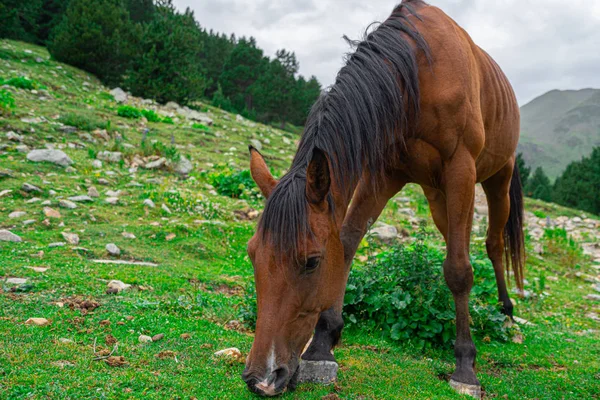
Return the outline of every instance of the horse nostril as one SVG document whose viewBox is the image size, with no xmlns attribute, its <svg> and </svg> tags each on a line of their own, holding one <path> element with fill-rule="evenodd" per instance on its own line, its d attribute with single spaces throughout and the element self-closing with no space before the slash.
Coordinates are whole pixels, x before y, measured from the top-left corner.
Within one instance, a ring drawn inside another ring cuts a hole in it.
<svg viewBox="0 0 600 400">
<path fill-rule="evenodd" d="M 282 390 L 286 387 L 289 380 L 289 368 L 286 366 L 282 366 L 273 371 L 272 375 L 275 386 L 278 390 Z"/>
</svg>

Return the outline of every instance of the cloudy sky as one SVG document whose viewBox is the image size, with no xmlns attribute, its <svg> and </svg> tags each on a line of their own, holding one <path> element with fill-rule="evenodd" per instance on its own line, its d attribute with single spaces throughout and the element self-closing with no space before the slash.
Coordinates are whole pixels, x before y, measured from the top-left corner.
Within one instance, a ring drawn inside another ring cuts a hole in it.
<svg viewBox="0 0 600 400">
<path fill-rule="evenodd" d="M 430 4 L 440 7 L 468 31 L 476 43 L 490 53 L 505 71 L 515 88 L 520 104 L 524 104 L 539 95 L 553 89 L 578 89 L 588 87 L 600 88 L 600 0 L 429 0 Z M 174 0 L 175 5 L 182 10 L 189 7 L 195 11 L 196 18 L 202 26 L 237 36 L 255 36 L 259 46 L 271 57 L 277 49 L 284 48 L 295 52 L 300 63 L 300 73 L 306 76 L 316 75 L 324 86 L 331 85 L 343 61 L 343 56 L 349 49 L 341 37 L 345 34 L 352 38 L 359 38 L 371 21 L 384 21 L 399 0 Z"/>
</svg>

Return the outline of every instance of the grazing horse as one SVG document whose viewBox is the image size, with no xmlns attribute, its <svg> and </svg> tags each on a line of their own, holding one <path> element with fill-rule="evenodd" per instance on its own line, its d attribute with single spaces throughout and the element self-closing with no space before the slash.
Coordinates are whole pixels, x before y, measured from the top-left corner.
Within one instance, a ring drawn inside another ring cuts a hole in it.
<svg viewBox="0 0 600 400">
<path fill-rule="evenodd" d="M 504 279 L 503 254 L 512 268 L 518 287 L 522 288 L 523 273 L 522 192 L 515 160 L 515 152 L 519 136 L 519 109 L 510 83 L 494 60 L 474 43 L 467 33 L 442 11 L 419 0 L 404 0 L 383 23 L 360 43 L 338 74 L 334 85 L 317 100 L 310 113 L 294 159 L 288 172 L 278 182 L 271 174 L 261 154 L 251 147 L 251 174 L 267 201 L 256 232 L 248 244 L 248 252 L 254 268 L 258 313 L 255 339 L 242 377 L 252 392 L 272 397 L 296 386 L 300 355 L 305 360 L 334 360 L 331 350 L 339 340 L 343 324 L 341 315 L 345 288 L 351 263 L 360 241 L 373 221 L 377 219 L 389 199 L 410 182 L 421 186 L 428 200 L 432 216 L 447 245 L 447 256 L 443 266 L 444 277 L 454 299 L 456 311 L 455 371 L 451 378 L 451 385 L 463 393 L 476 393 L 480 386 L 474 370 L 476 350 L 470 334 L 468 301 L 473 282 L 469 251 L 476 183 L 481 183 L 487 196 L 489 215 L 486 249 L 494 267 L 500 301 L 505 315 L 512 316 L 512 308 Z M 307 351 L 301 354 L 314 331 L 314 337 Z"/>
</svg>

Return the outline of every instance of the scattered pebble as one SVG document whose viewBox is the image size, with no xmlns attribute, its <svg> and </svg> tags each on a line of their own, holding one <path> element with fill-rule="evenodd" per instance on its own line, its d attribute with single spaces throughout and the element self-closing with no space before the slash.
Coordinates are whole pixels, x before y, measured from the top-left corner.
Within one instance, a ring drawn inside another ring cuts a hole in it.
<svg viewBox="0 0 600 400">
<path fill-rule="evenodd" d="M 136 239 L 136 236 L 134 234 L 127 232 L 122 232 L 122 236 L 127 239 Z"/>
<path fill-rule="evenodd" d="M 49 218 L 53 218 L 57 219 L 61 218 L 61 216 L 60 212 L 56 210 L 49 207 L 44 207 L 43 211 L 45 216 Z"/>
<path fill-rule="evenodd" d="M 13 211 L 15 212 L 11 212 L 8 216 L 9 219 L 16 219 L 21 218 L 27 215 L 27 213 L 23 211 Z"/>
<path fill-rule="evenodd" d="M 138 337 L 138 341 L 141 343 L 146 343 L 151 342 L 153 341 L 152 337 L 145 335 L 141 335 Z"/>
<path fill-rule="evenodd" d="M 27 325 L 45 326 L 51 323 L 49 321 L 45 318 L 30 318 L 24 323 Z"/>
<path fill-rule="evenodd" d="M 164 338 L 164 334 L 160 333 L 162 334 L 159 334 L 155 335 L 150 339 L 154 342 L 156 342 L 162 340 Z"/>
<path fill-rule="evenodd" d="M 62 235 L 66 242 L 70 244 L 75 245 L 79 244 L 80 239 L 78 235 L 73 233 L 63 232 Z"/>
<path fill-rule="evenodd" d="M 117 247 L 114 243 L 110 243 L 106 245 L 106 249 L 110 255 L 115 256 L 119 256 L 121 253 L 121 251 L 118 246 Z"/>
<path fill-rule="evenodd" d="M 22 242 L 22 238 L 19 236 L 9 231 L 4 229 L 0 229 L 0 241 L 17 242 Z"/>
<path fill-rule="evenodd" d="M 110 294 L 118 293 L 129 288 L 131 285 L 123 283 L 122 281 L 116 280 L 112 280 L 108 283 L 106 292 Z"/>
<path fill-rule="evenodd" d="M 59 207 L 69 209 L 75 209 L 79 206 L 73 202 L 69 200 L 67 200 L 63 199 L 59 201 Z"/>
<path fill-rule="evenodd" d="M 100 195 L 98 191 L 94 186 L 90 186 L 88 189 L 88 196 L 94 198 L 98 198 Z"/>
<path fill-rule="evenodd" d="M 32 193 L 36 192 L 37 193 L 41 193 L 42 191 L 40 188 L 34 185 L 28 183 L 24 183 L 20 189 L 28 193 Z"/>
<path fill-rule="evenodd" d="M 145 199 L 143 202 L 144 205 L 150 207 L 150 208 L 154 208 L 156 207 L 154 202 L 150 199 Z"/>
</svg>

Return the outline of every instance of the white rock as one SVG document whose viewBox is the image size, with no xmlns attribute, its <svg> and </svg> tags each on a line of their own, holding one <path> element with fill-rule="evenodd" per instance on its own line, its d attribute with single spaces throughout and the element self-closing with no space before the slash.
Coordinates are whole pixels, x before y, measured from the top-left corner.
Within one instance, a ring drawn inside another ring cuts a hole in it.
<svg viewBox="0 0 600 400">
<path fill-rule="evenodd" d="M 396 239 L 398 232 L 396 227 L 378 222 L 378 226 L 370 230 L 370 234 L 371 234 L 380 241 L 388 243 Z"/>
<path fill-rule="evenodd" d="M 24 284 L 26 283 L 28 279 L 24 278 L 7 278 L 6 281 L 6 283 L 19 285 Z"/>
<path fill-rule="evenodd" d="M 0 241 L 17 242 L 22 242 L 22 238 L 15 234 L 7 230 L 2 229 L 1 231 L 0 229 Z"/>
<path fill-rule="evenodd" d="M 131 285 L 123 283 L 122 281 L 116 280 L 112 280 L 107 284 L 108 289 L 110 289 L 114 290 L 118 292 L 128 289 Z"/>
<path fill-rule="evenodd" d="M 74 341 L 70 339 L 64 338 L 59 338 L 58 341 L 62 344 L 70 344 L 74 343 Z"/>
<path fill-rule="evenodd" d="M 44 326 L 49 324 L 49 321 L 45 318 L 30 318 L 26 320 L 25 324 L 28 325 Z"/>
<path fill-rule="evenodd" d="M 92 161 L 92 166 L 97 169 L 101 169 L 103 165 L 102 161 L 96 159 Z"/>
<path fill-rule="evenodd" d="M 241 352 L 238 348 L 232 347 L 215 352 L 214 355 L 216 357 L 225 357 L 238 358 L 242 357 L 242 353 Z"/>
<path fill-rule="evenodd" d="M 58 247 L 62 247 L 66 245 L 66 243 L 64 242 L 53 242 L 55 243 L 50 243 L 48 246 L 48 247 L 53 248 Z"/>
<path fill-rule="evenodd" d="M 120 88 L 118 87 L 111 90 L 110 93 L 118 103 L 122 103 L 126 101 L 127 101 L 128 97 L 127 93 Z"/>
<path fill-rule="evenodd" d="M 112 205 L 117 205 L 119 202 L 119 198 L 117 197 L 109 197 L 105 199 L 105 202 Z"/>
<path fill-rule="evenodd" d="M 119 162 L 122 158 L 122 153 L 120 152 L 119 152 L 102 151 L 97 154 L 97 159 L 100 160 L 114 163 Z"/>
<path fill-rule="evenodd" d="M 69 200 L 75 202 L 92 202 L 93 200 L 90 196 L 86 195 L 81 195 L 77 196 L 69 197 Z"/>
<path fill-rule="evenodd" d="M 193 170 L 193 166 L 190 160 L 184 156 L 181 156 L 179 160 L 175 166 L 175 172 L 181 175 L 187 175 Z"/>
<path fill-rule="evenodd" d="M 166 213 L 171 214 L 171 210 L 164 204 L 162 204 L 161 209 L 166 212 Z"/>
<path fill-rule="evenodd" d="M 88 189 L 88 195 L 89 197 L 98 198 L 100 195 L 98 191 L 94 186 L 90 186 Z"/>
<path fill-rule="evenodd" d="M 27 213 L 23 211 L 14 211 L 8 215 L 8 218 L 13 219 L 15 219 L 23 217 L 26 215 L 27 215 Z"/>
<path fill-rule="evenodd" d="M 31 193 L 36 192 L 41 193 L 42 191 L 40 188 L 34 185 L 28 183 L 24 183 L 21 188 L 21 190 L 26 191 L 24 192 Z"/>
<path fill-rule="evenodd" d="M 12 190 L 6 189 L 8 190 L 4 190 L 0 191 L 0 198 L 5 196 L 13 192 Z"/>
<path fill-rule="evenodd" d="M 62 200 L 59 201 L 59 206 L 62 208 L 72 209 L 76 209 L 78 206 L 74 202 L 67 200 L 62 199 Z"/>
<path fill-rule="evenodd" d="M 122 232 L 122 236 L 125 238 L 130 239 L 136 239 L 136 236 L 134 234 L 127 232 Z"/>
<path fill-rule="evenodd" d="M 145 335 L 140 335 L 138 339 L 139 342 L 141 343 L 145 343 L 152 342 L 152 337 Z"/>
<path fill-rule="evenodd" d="M 146 199 L 143 201 L 143 205 L 147 206 L 151 208 L 155 208 L 155 203 L 150 199 Z"/>
<path fill-rule="evenodd" d="M 7 131 L 6 137 L 8 140 L 18 142 L 22 142 L 23 138 L 23 136 L 15 133 L 14 131 L 9 131 L 8 133 Z"/>
<path fill-rule="evenodd" d="M 259 140 L 255 139 L 251 139 L 250 142 L 250 143 L 256 150 L 261 151 L 262 149 L 262 144 Z"/>
<path fill-rule="evenodd" d="M 74 163 L 63 151 L 59 150 L 41 149 L 36 149 L 38 150 L 33 150 L 27 154 L 27 159 L 34 162 L 48 162 L 65 167 L 67 167 Z"/>
<path fill-rule="evenodd" d="M 106 245 L 106 249 L 110 255 L 115 256 L 119 256 L 121 253 L 120 249 L 113 243 L 110 243 Z"/>
<path fill-rule="evenodd" d="M 167 160 L 163 157 L 159 159 L 158 160 L 147 163 L 144 167 L 144 168 L 149 169 L 158 169 L 162 167 L 166 164 Z"/>
<path fill-rule="evenodd" d="M 75 245 L 79 244 L 79 240 L 80 240 L 78 235 L 73 233 L 63 232 L 62 235 L 65 240 L 70 244 Z"/>
</svg>

